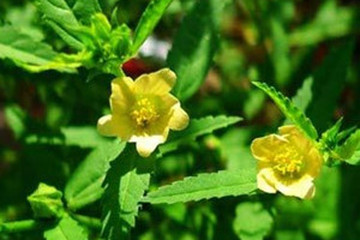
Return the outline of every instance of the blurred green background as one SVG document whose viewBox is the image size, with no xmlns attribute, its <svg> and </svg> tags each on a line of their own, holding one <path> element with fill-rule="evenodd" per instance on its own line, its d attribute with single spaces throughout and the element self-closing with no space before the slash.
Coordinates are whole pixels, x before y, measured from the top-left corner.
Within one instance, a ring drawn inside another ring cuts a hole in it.
<svg viewBox="0 0 360 240">
<path fill-rule="evenodd" d="M 152 181 L 154 187 L 202 172 L 210 172 L 222 169 L 233 170 L 256 164 L 249 150 L 249 144 L 253 138 L 273 132 L 284 122 L 284 118 L 273 102 L 268 99 L 263 92 L 251 86 L 250 81 L 255 80 L 266 81 L 291 98 L 303 86 L 304 80 L 313 75 L 312 93 L 309 97 L 309 103 L 304 103 L 307 113 L 319 131 L 323 131 L 343 115 L 345 128 L 360 123 L 360 80 L 359 38 L 360 26 L 360 2 L 355 0 L 313 0 L 234 0 L 226 8 L 221 23 L 219 48 L 214 59 L 214 63 L 199 91 L 183 105 L 192 118 L 221 114 L 242 116 L 246 120 L 237 125 L 200 139 L 196 142 L 164 157 L 157 165 Z M 112 75 L 99 75 L 90 81 L 87 69 L 80 69 L 79 74 L 63 74 L 52 71 L 36 74 L 26 72 L 7 60 L 0 60 L 0 222 L 32 218 L 32 212 L 25 198 L 36 189 L 40 181 L 62 190 L 68 178 L 90 151 L 92 138 L 100 138 L 94 128 L 98 119 L 107 111 Z M 317 191 L 315 198 L 309 202 L 277 195 L 260 195 L 247 197 L 227 198 L 186 204 L 143 206 L 131 239 L 223 239 L 263 239 L 295 240 L 308 239 L 336 239 L 355 240 L 360 238 L 360 172 L 358 167 L 343 165 L 336 168 L 324 168 L 320 178 L 316 181 Z M 143 50 L 139 56 L 124 65 L 124 72 L 133 77 L 167 66 L 163 55 L 158 53 L 167 51 L 185 14 L 192 8 L 196 0 L 174 0 L 158 25 L 148 48 Z M 48 26 L 44 25 L 32 1 L 20 0 L 0 0 L 0 24 L 17 26 L 19 31 L 52 44 L 56 50 L 69 51 L 63 42 Z M 99 2 L 109 18 L 117 6 L 117 11 L 114 17 L 134 29 L 139 18 L 149 1 L 141 0 L 105 0 Z M 40 140 L 56 136 L 61 143 L 64 137 L 64 128 L 71 132 L 71 127 L 81 126 L 88 135 L 81 146 Z M 0 235 L 0 239 L 42 239 L 42 233 L 32 232 L 27 234 Z M 83 210 L 83 214 L 98 217 L 102 214 L 99 202 Z M 255 222 L 258 228 L 252 229 L 251 222 Z M 93 239 L 99 238 L 94 230 Z"/>
</svg>

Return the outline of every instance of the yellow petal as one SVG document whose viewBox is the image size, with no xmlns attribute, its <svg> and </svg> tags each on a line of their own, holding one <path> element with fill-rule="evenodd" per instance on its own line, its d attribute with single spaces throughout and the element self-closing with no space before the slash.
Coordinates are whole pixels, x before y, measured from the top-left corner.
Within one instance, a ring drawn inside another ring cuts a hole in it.
<svg viewBox="0 0 360 240">
<path fill-rule="evenodd" d="M 133 80 L 131 78 L 127 77 L 121 77 L 113 80 L 111 84 L 112 88 L 112 94 L 110 100 L 111 110 L 112 108 L 113 113 L 118 114 L 122 114 L 127 112 L 130 106 L 132 106 L 135 100 L 135 97 L 133 92 L 134 84 Z"/>
<path fill-rule="evenodd" d="M 189 117 L 187 113 L 181 108 L 180 103 L 177 103 L 173 108 L 174 111 L 169 123 L 169 125 L 170 129 L 175 130 L 182 130 L 186 128 L 188 126 L 189 122 Z"/>
<path fill-rule="evenodd" d="M 285 195 L 298 197 L 304 199 L 309 199 L 313 197 L 315 193 L 315 188 L 312 177 L 308 175 L 304 175 L 301 179 L 294 181 L 293 181 L 289 184 L 284 184 L 283 182 L 279 181 L 275 183 L 275 187 L 282 193 Z"/>
<path fill-rule="evenodd" d="M 304 158 L 306 170 L 305 171 L 313 177 L 315 177 L 319 175 L 322 165 L 323 159 L 321 154 L 312 141 L 307 138 L 296 126 L 292 125 L 285 126 L 279 127 L 279 131 L 282 136 L 289 140 L 292 145 L 296 147 L 299 152 L 304 155 Z"/>
<path fill-rule="evenodd" d="M 279 128 L 279 131 L 280 135 L 284 137 L 290 141 L 292 145 L 296 147 L 299 151 L 304 153 L 308 151 L 313 145 L 313 143 L 294 125 L 287 125 Z"/>
<path fill-rule="evenodd" d="M 253 156 L 257 159 L 261 161 L 271 161 L 279 151 L 281 151 L 284 146 L 285 145 L 289 143 L 286 139 L 278 135 L 274 134 L 270 134 L 270 135 L 253 140 L 252 144 L 251 145 L 251 149 Z"/>
<path fill-rule="evenodd" d="M 276 189 L 272 180 L 272 179 L 276 178 L 274 176 L 273 170 L 270 168 L 263 168 L 265 169 L 260 169 L 257 175 L 257 185 L 259 189 L 265 192 L 270 193 L 276 193 L 277 190 Z"/>
<path fill-rule="evenodd" d="M 101 135 L 108 136 L 116 136 L 116 125 L 114 122 L 112 118 L 112 115 L 106 115 L 102 117 L 98 120 L 97 127 L 98 131 Z"/>
<path fill-rule="evenodd" d="M 169 69 L 166 68 L 158 71 L 154 73 L 146 74 L 142 75 L 138 78 L 135 81 L 134 87 L 134 91 L 139 94 L 147 94 L 162 95 L 167 93 L 171 90 L 174 85 L 176 80 L 176 76 L 174 72 L 173 72 Z"/>
<path fill-rule="evenodd" d="M 128 140 L 134 133 L 134 128 L 131 124 L 131 121 L 125 117 L 126 116 L 122 117 L 111 115 L 107 115 L 102 117 L 98 120 L 97 128 L 100 134 L 106 136 L 115 136 L 119 137 L 123 140 Z"/>
<path fill-rule="evenodd" d="M 164 142 L 163 136 L 151 136 L 147 137 L 138 137 L 131 139 L 136 142 L 136 148 L 140 156 L 144 157 L 148 157 L 154 151 L 158 145 Z"/>
</svg>

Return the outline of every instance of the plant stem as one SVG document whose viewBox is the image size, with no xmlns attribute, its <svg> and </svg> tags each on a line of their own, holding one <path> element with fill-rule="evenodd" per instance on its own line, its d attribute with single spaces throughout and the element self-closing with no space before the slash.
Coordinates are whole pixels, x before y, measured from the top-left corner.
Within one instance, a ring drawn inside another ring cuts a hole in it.
<svg viewBox="0 0 360 240">
<path fill-rule="evenodd" d="M 95 229 L 100 230 L 102 226 L 101 220 L 97 218 L 86 216 L 75 214 L 71 214 L 72 217 L 80 223 L 90 228 L 91 228 Z"/>
<path fill-rule="evenodd" d="M 44 227 L 46 225 L 43 223 L 38 221 L 32 220 L 24 220 L 20 221 L 4 223 L 0 223 L 0 233 L 14 233 L 26 231 L 31 231 L 39 229 Z"/>
</svg>

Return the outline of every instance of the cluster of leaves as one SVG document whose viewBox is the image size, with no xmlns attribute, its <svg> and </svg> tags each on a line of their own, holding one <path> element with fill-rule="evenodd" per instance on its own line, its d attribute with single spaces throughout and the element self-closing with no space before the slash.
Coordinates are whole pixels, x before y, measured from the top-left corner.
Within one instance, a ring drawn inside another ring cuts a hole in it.
<svg viewBox="0 0 360 240">
<path fill-rule="evenodd" d="M 359 179 L 356 166 L 349 170 L 347 164 L 360 165 L 360 130 L 356 128 L 356 120 L 360 115 L 356 108 L 332 125 L 344 87 L 348 85 L 358 88 L 358 84 L 346 79 L 356 79 L 359 73 L 355 70 L 348 76 L 356 46 L 352 36 L 360 30 L 354 23 L 359 19 L 358 6 L 338 6 L 334 0 L 324 0 L 311 19 L 294 28 L 295 8 L 302 9 L 306 2 L 287 1 L 247 0 L 236 2 L 219 0 L 183 1 L 159 0 L 145 1 L 49 0 L 36 0 L 34 4 L 29 3 L 18 13 L 10 10 L 0 28 L 0 57 L 6 60 L 0 64 L 0 89 L 6 89 L 0 97 L 5 99 L 4 115 L 16 145 L 0 150 L 4 163 L 0 163 L 0 180 L 6 174 L 0 186 L 7 197 L 0 197 L 0 202 L 9 207 L 0 209 L 0 239 L 139 239 L 262 239 L 266 237 L 277 239 L 332 239 L 340 236 L 346 239 L 356 239 L 358 232 L 357 226 L 360 218 L 353 213 L 360 198 L 347 196 L 355 190 L 351 183 Z M 164 63 L 175 71 L 178 79 L 172 94 L 179 98 L 191 116 L 190 124 L 184 131 L 172 133 L 151 157 L 145 159 L 138 156 L 132 144 L 102 138 L 95 130 L 96 119 L 108 110 L 109 81 L 103 74 L 121 76 L 125 74 L 122 67 L 128 60 L 138 55 L 141 46 L 154 31 L 161 18 L 161 28 L 155 31 L 162 35 L 161 29 L 167 29 L 166 36 L 174 38 L 172 47 Z M 249 142 L 255 137 L 271 131 L 284 122 L 265 100 L 268 94 L 286 118 L 285 123 L 293 123 L 320 148 L 328 166 L 342 165 L 342 168 L 325 169 L 318 183 L 316 198 L 309 203 L 278 196 L 268 196 L 258 193 L 256 183 L 256 163 L 249 150 Z M 25 83 L 35 87 L 43 106 L 29 106 L 29 94 L 19 98 L 18 82 L 20 78 L 25 78 Z M 344 36 L 323 59 L 314 59 L 322 64 L 314 68 L 309 60 L 322 53 L 315 45 Z M 173 20 L 175 15 L 179 16 L 181 22 L 176 34 L 172 37 Z M 18 23 L 14 18 L 29 13 L 34 18 L 25 23 Z M 297 93 L 291 100 L 276 89 L 287 89 Z M 242 19 L 240 34 L 232 25 L 236 18 Z M 235 127 L 239 125 L 263 123 L 270 127 Z M 44 21 L 43 27 L 30 21 L 40 18 Z M 17 73 L 13 64 L 29 72 Z M 104 81 L 83 81 L 95 78 L 102 75 Z M 221 74 L 222 83 L 211 81 Z M 13 171 L 20 174 L 18 180 L 14 181 Z M 42 183 L 34 190 L 41 181 L 57 187 L 52 187 Z M 238 115 L 245 115 L 247 122 L 243 121 Z M 250 80 L 258 89 L 249 87 Z M 17 193 L 9 191 L 15 186 Z M 27 195 L 28 205 L 23 206 Z"/>
</svg>

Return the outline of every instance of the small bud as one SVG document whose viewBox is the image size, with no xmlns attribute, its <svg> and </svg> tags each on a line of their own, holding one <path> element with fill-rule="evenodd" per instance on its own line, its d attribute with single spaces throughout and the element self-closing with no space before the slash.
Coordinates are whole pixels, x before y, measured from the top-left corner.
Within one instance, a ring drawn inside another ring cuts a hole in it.
<svg viewBox="0 0 360 240">
<path fill-rule="evenodd" d="M 34 218 L 58 218 L 62 216 L 63 212 L 63 204 L 61 199 L 63 194 L 55 188 L 47 185 L 43 183 L 40 183 L 36 191 L 27 198 L 29 202 L 34 213 Z"/>
</svg>

